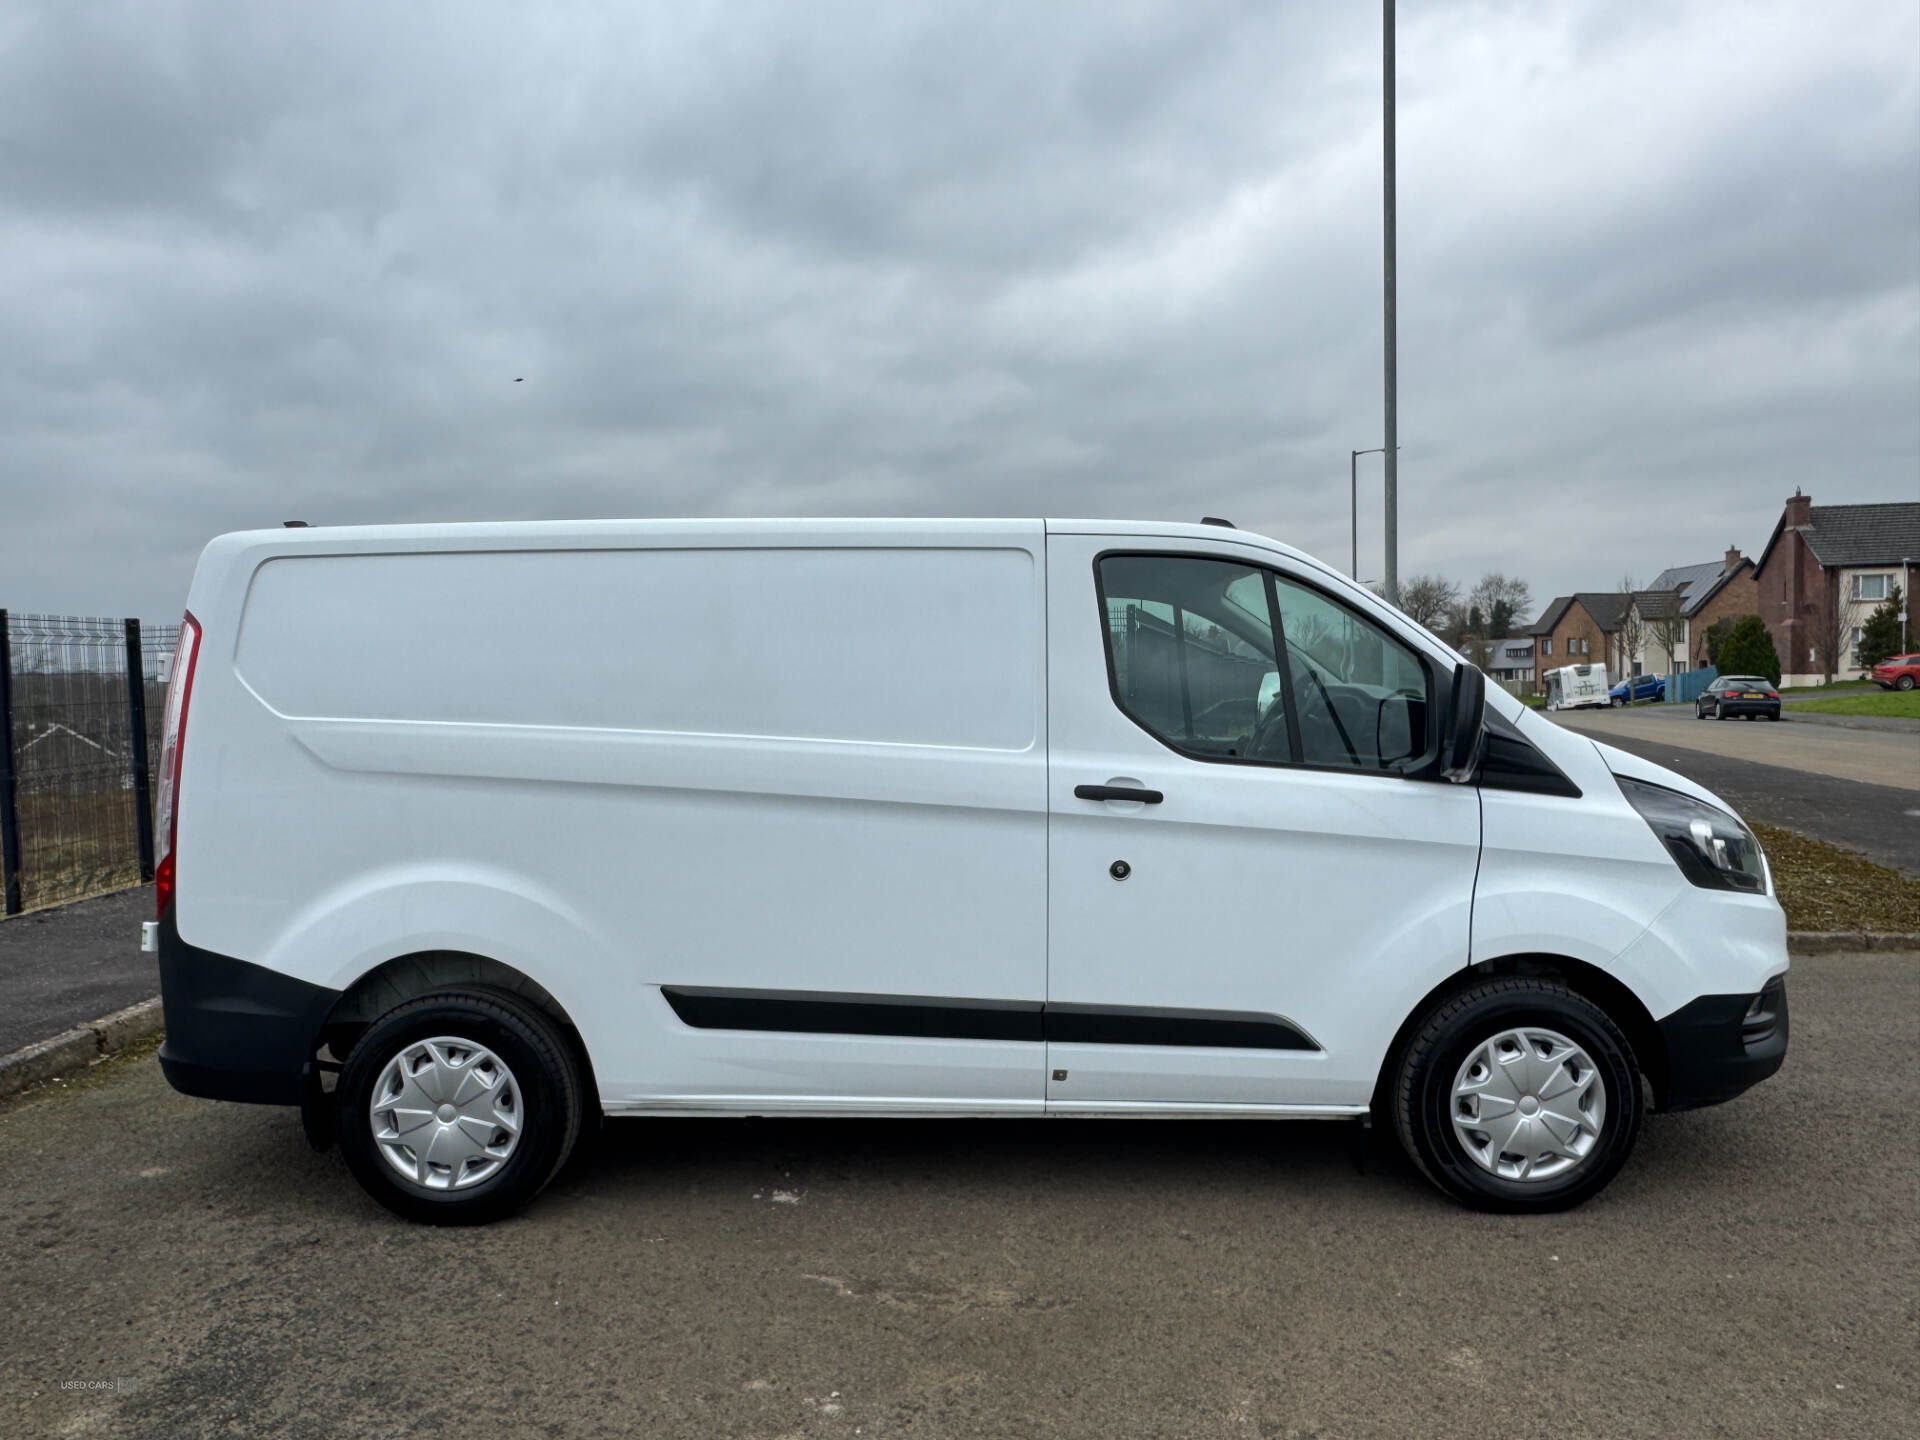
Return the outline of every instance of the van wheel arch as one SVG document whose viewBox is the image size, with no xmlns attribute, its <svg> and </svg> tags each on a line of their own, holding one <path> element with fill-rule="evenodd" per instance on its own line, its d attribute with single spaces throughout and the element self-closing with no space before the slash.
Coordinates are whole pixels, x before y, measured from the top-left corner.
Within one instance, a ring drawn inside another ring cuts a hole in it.
<svg viewBox="0 0 1920 1440">
<path fill-rule="evenodd" d="M 550 992 L 516 968 L 485 956 L 459 951 L 429 951 L 397 956 L 369 970 L 341 993 L 313 1041 L 310 1070 L 315 1082 L 308 1094 L 321 1092 L 320 1074 L 335 1075 L 360 1036 L 383 1015 L 410 1000 L 451 987 L 504 992 L 537 1009 L 553 1022 L 572 1052 L 591 1114 L 598 1114 L 598 1091 L 590 1057 L 574 1021 Z"/>
<path fill-rule="evenodd" d="M 1653 1109 L 1665 1109 L 1669 1085 L 1668 1060 L 1664 1041 L 1653 1017 L 1635 993 L 1619 979 L 1584 961 L 1550 954 L 1519 954 L 1477 963 L 1450 976 L 1421 999 L 1399 1027 L 1384 1057 L 1372 1101 L 1375 1122 L 1390 1114 L 1391 1088 L 1402 1054 L 1429 1014 L 1453 995 L 1491 977 L 1522 977 L 1555 980 L 1602 1009 L 1626 1035 L 1639 1067 L 1653 1090 Z"/>
</svg>

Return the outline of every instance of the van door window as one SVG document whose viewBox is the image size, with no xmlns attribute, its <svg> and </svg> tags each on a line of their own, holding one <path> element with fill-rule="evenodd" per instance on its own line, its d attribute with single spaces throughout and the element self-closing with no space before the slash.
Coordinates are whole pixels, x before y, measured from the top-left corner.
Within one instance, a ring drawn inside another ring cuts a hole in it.
<svg viewBox="0 0 1920 1440">
<path fill-rule="evenodd" d="M 1169 556 L 1110 556 L 1100 561 L 1099 577 L 1105 613 L 1110 677 L 1115 700 L 1132 719 L 1172 748 L 1210 758 L 1289 760 L 1294 756 L 1264 574 L 1250 567 L 1200 558 Z"/>
<path fill-rule="evenodd" d="M 1387 631 L 1316 590 L 1276 575 L 1273 582 L 1294 701 L 1294 715 L 1304 763 L 1371 770 L 1397 769 L 1427 752 L 1430 681 L 1425 664 Z"/>
</svg>

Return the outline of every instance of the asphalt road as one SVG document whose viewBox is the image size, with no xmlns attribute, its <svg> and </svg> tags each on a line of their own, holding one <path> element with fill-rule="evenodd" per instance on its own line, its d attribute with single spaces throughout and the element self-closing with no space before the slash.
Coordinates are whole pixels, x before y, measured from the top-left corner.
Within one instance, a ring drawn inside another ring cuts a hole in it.
<svg viewBox="0 0 1920 1440">
<path fill-rule="evenodd" d="M 1380 1146 L 1358 1174 L 1347 1126 L 1205 1122 L 620 1122 L 523 1217 L 483 1231 L 435 1231 L 396 1221 L 360 1195 L 336 1154 L 312 1155 L 291 1112 L 193 1101 L 168 1091 L 151 1060 L 120 1062 L 81 1087 L 0 1110 L 1 1434 L 142 1437 L 498 1434 L 782 1437 L 1155 1437 L 1912 1436 L 1915 1295 L 1920 1292 L 1920 1154 L 1907 1119 L 1920 1104 L 1920 954 L 1802 959 L 1791 981 L 1794 1046 L 1781 1075 L 1726 1107 L 1650 1120 L 1637 1154 L 1606 1194 L 1572 1214 L 1518 1220 L 1456 1210 Z M 124 1378 L 131 1390 L 61 1388 Z"/>
<path fill-rule="evenodd" d="M 1755 763 L 1773 765 L 1920 793 L 1920 727 L 1903 721 L 1901 729 L 1863 729 L 1811 723 L 1783 709 L 1783 720 L 1697 720 L 1692 705 L 1650 705 L 1628 708 L 1554 712 L 1549 718 L 1567 726 L 1613 742 L 1614 735 L 1657 737 L 1673 745 Z M 1914 794 L 1908 803 L 1920 807 L 1920 794 Z"/>
<path fill-rule="evenodd" d="M 139 951 L 140 923 L 153 917 L 153 890 L 142 887 L 0 920 L 0 1055 L 159 994 L 157 958 Z"/>
<path fill-rule="evenodd" d="M 1849 849 L 1920 879 L 1920 792 L 1903 785 L 1868 783 L 1854 776 L 1881 773 L 1920 784 L 1920 737 L 1758 721 L 1694 722 L 1690 708 L 1648 707 L 1625 711 L 1573 711 L 1551 716 L 1561 724 L 1674 770 L 1714 791 L 1748 818 L 1784 827 Z M 1772 764 L 1759 756 L 1791 759 L 1791 764 Z"/>
</svg>

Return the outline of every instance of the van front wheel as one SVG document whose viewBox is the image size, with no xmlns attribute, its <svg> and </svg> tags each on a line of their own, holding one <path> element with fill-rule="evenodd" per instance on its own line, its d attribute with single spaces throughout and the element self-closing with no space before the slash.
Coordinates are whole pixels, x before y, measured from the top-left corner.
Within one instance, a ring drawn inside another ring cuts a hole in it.
<svg viewBox="0 0 1920 1440">
<path fill-rule="evenodd" d="M 563 1166 L 578 1136 L 583 1110 L 581 1079 L 569 1048 L 548 1018 L 510 993 L 490 990 L 449 989 L 403 1003 L 369 1026 L 346 1060 L 335 1095 L 342 1152 L 359 1183 L 382 1205 L 409 1219 L 446 1226 L 486 1223 L 513 1213 L 531 1200 Z"/>
<path fill-rule="evenodd" d="M 1603 1010 L 1552 980 L 1493 979 L 1444 1000 L 1423 1021 L 1400 1059 L 1390 1097 L 1397 1134 L 1416 1166 L 1440 1189 L 1474 1208 L 1513 1212 L 1541 1212 L 1571 1208 L 1601 1190 L 1626 1162 L 1642 1122 L 1640 1073 L 1629 1042 Z"/>
</svg>

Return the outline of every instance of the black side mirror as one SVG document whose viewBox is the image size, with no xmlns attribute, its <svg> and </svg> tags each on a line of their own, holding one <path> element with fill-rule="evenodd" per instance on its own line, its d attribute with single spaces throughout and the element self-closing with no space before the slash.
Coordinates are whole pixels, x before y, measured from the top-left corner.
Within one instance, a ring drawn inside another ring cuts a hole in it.
<svg viewBox="0 0 1920 1440">
<path fill-rule="evenodd" d="M 1477 667 L 1463 663 L 1456 667 L 1453 678 L 1451 703 L 1445 735 L 1445 757 L 1441 772 L 1449 782 L 1462 783 L 1471 779 L 1477 767 L 1484 730 L 1485 693 L 1485 676 Z"/>
</svg>

